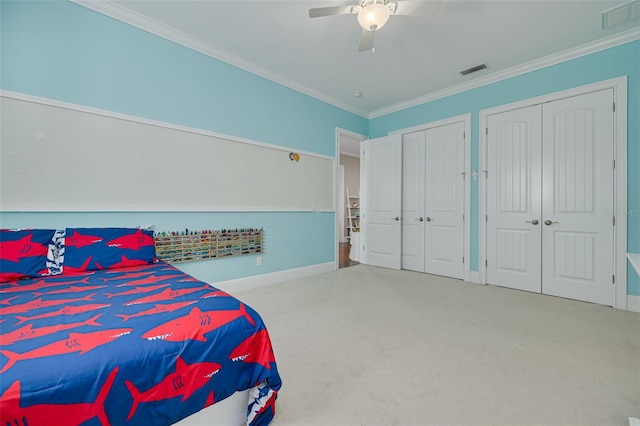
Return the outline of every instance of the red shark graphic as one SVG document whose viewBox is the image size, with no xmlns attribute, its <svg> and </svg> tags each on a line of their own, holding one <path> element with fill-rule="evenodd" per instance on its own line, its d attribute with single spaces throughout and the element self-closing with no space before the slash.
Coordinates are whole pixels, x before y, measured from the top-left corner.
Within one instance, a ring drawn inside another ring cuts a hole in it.
<svg viewBox="0 0 640 426">
<path fill-rule="evenodd" d="M 70 278 L 65 275 L 56 275 L 47 277 L 47 281 L 52 285 L 65 284 L 71 284 L 78 283 L 78 277 L 83 276 L 87 277 L 95 274 L 95 271 L 87 271 L 82 274 L 77 274 L 73 276 L 74 280 L 70 281 L 62 281 L 68 278 Z M 81 280 L 83 282 L 89 278 L 85 278 Z"/>
<path fill-rule="evenodd" d="M 203 295 L 200 297 L 203 299 L 217 297 L 232 297 L 232 296 L 225 292 L 221 290 L 217 290 Z"/>
<path fill-rule="evenodd" d="M 214 392 L 215 391 L 211 391 L 207 399 L 203 408 L 207 407 L 214 404 L 215 403 Z"/>
<path fill-rule="evenodd" d="M 81 280 L 69 281 L 64 281 L 57 282 L 49 280 L 40 280 L 31 284 L 12 287 L 8 287 L 0 289 L 0 293 L 12 293 L 26 291 L 31 291 L 40 290 L 44 288 L 55 287 L 72 284 L 88 283 L 89 276 Z M 51 294 L 53 292 L 47 292 Z"/>
<path fill-rule="evenodd" d="M 11 293 L 27 291 L 35 291 L 40 290 L 45 288 L 56 287 L 72 284 L 88 283 L 89 276 L 81 280 L 61 282 L 52 282 L 49 280 L 40 280 L 30 284 L 13 287 L 9 287 L 0 289 L 0 293 Z M 68 290 L 60 290 L 57 292 L 65 292 Z M 49 294 L 54 294 L 54 292 L 43 292 Z"/>
<path fill-rule="evenodd" d="M 33 292 L 33 295 L 37 297 L 37 296 L 57 294 L 76 293 L 94 290 L 106 287 L 108 286 L 104 285 L 102 286 L 72 286 L 62 289 L 52 291 L 48 292 Z"/>
<path fill-rule="evenodd" d="M 29 276 L 27 275 L 16 273 L 10 272 L 8 273 L 0 273 L 0 282 L 7 283 L 8 283 L 13 286 L 17 286 L 17 281 L 22 279 L 29 278 Z"/>
<path fill-rule="evenodd" d="M 57 332 L 71 329 L 83 326 L 100 326 L 100 324 L 95 321 L 103 314 L 99 314 L 85 321 L 67 324 L 62 324 L 37 328 L 34 329 L 32 324 L 27 325 L 11 332 L 0 335 L 0 342 L 4 345 L 12 344 L 18 341 L 25 340 L 50 335 Z"/>
<path fill-rule="evenodd" d="M 105 277 L 99 278 L 102 280 L 106 282 L 112 280 L 110 281 L 121 280 L 126 280 L 134 278 L 138 278 L 144 276 L 146 276 L 152 273 L 151 271 L 144 271 L 146 272 L 131 273 L 127 273 L 123 275 L 119 276 L 110 277 L 104 278 Z M 106 273 L 114 274 L 114 271 L 110 271 Z M 116 271 L 116 273 L 123 273 L 120 271 Z"/>
<path fill-rule="evenodd" d="M 121 261 L 115 263 L 110 266 L 110 268 L 123 268 L 135 266 L 143 265 L 147 264 L 147 262 L 143 260 L 135 259 L 128 259 L 126 256 L 122 255 L 121 257 Z"/>
<path fill-rule="evenodd" d="M 65 246 L 81 248 L 85 246 L 95 244 L 103 241 L 103 238 L 98 236 L 84 235 L 77 232 L 79 231 L 74 231 L 72 236 L 65 236 Z"/>
<path fill-rule="evenodd" d="M 198 302 L 196 301 L 187 301 L 183 302 L 179 302 L 170 304 L 156 304 L 154 309 L 153 308 L 130 315 L 120 314 L 116 314 L 116 316 L 123 318 L 123 322 L 131 318 L 150 315 L 153 315 L 161 313 L 172 312 Z"/>
<path fill-rule="evenodd" d="M 111 329 L 85 333 L 78 333 L 70 332 L 68 338 L 43 346 L 21 354 L 6 350 L 0 350 L 0 353 L 9 359 L 0 371 L 1 373 L 6 371 L 19 361 L 46 357 L 51 356 L 69 354 L 74 352 L 78 352 L 82 355 L 98 347 L 106 344 L 122 336 L 130 333 L 134 329 L 128 328 L 122 328 L 118 329 Z"/>
<path fill-rule="evenodd" d="M 37 256 L 46 256 L 48 252 L 48 247 L 44 245 L 37 243 L 31 241 L 33 235 L 28 235 L 19 240 L 0 242 L 0 259 L 17 263 L 22 258 Z"/>
<path fill-rule="evenodd" d="M 170 284 L 160 284 L 162 285 L 143 287 L 136 287 L 133 289 L 126 291 L 118 293 L 106 293 L 107 298 L 111 298 L 117 296 L 122 296 L 141 293 L 149 292 L 160 289 L 161 288 L 166 287 Z"/>
<path fill-rule="evenodd" d="M 122 236 L 114 239 L 108 242 L 107 245 L 110 247 L 116 247 L 138 251 L 140 247 L 145 246 L 150 246 L 155 245 L 154 239 L 148 235 L 143 233 L 141 229 L 140 229 L 135 232 L 137 233 Z"/>
<path fill-rule="evenodd" d="M 269 336 L 266 329 L 262 329 L 246 339 L 232 351 L 229 357 L 233 362 L 240 361 L 250 363 L 257 363 L 268 369 L 272 369 L 270 363 L 275 361 Z"/>
<path fill-rule="evenodd" d="M 86 272 L 87 268 L 91 262 L 92 256 L 89 256 L 82 265 L 78 268 L 69 266 L 65 266 L 63 265 L 62 269 L 64 274 L 80 274 Z"/>
<path fill-rule="evenodd" d="M 205 284 L 205 287 L 191 288 L 175 290 L 170 288 L 166 289 L 160 293 L 155 294 L 128 302 L 124 305 L 128 306 L 145 303 L 152 303 L 166 301 L 175 299 L 175 298 L 210 288 L 211 287 Z"/>
<path fill-rule="evenodd" d="M 149 402 L 154 402 L 176 397 L 182 397 L 181 401 L 186 401 L 193 393 L 203 386 L 208 383 L 212 376 L 220 370 L 220 364 L 209 362 L 187 364 L 178 356 L 176 364 L 176 371 L 166 376 L 161 382 L 144 392 L 140 392 L 131 381 L 127 380 L 125 383 L 131 394 L 134 401 L 128 416 L 127 420 L 130 420 L 134 415 L 140 403 Z"/>
<path fill-rule="evenodd" d="M 148 277 L 130 281 L 129 282 L 117 285 L 117 287 L 132 286 L 151 284 L 155 284 L 161 281 L 182 276 L 184 274 L 176 274 L 172 275 L 159 276 L 153 275 Z"/>
<path fill-rule="evenodd" d="M 0 305 L 11 305 L 11 301 L 21 296 L 18 295 L 17 296 L 11 297 L 6 299 L 0 300 Z"/>
<path fill-rule="evenodd" d="M 87 304 L 89 305 L 73 306 L 66 306 L 56 311 L 33 316 L 28 317 L 20 316 L 16 316 L 14 317 L 20 321 L 16 324 L 18 325 L 27 321 L 40 319 L 44 318 L 53 317 L 60 315 L 74 315 L 91 311 L 104 308 L 112 306 L 110 304 Z"/>
<path fill-rule="evenodd" d="M 11 277 L 15 275 L 16 274 L 10 273 L 6 274 L 4 273 L 0 273 L 0 285 L 3 288 L 19 287 L 19 285 L 17 281 L 15 281 L 11 278 L 2 278 L 5 277 Z"/>
<path fill-rule="evenodd" d="M 244 304 L 241 303 L 238 310 L 217 310 L 202 312 L 198 307 L 194 307 L 187 315 L 171 320 L 146 332 L 142 337 L 151 340 L 160 339 L 175 342 L 190 340 L 194 340 L 206 342 L 205 334 L 225 325 L 239 318 L 244 317 L 253 325 L 256 323 L 248 313 Z"/>
<path fill-rule="evenodd" d="M 7 307 L 3 307 L 1 312 L 5 315 L 27 312 L 36 309 L 40 309 L 63 304 L 76 302 L 81 301 L 92 301 L 92 299 L 96 293 L 93 293 L 89 295 L 84 297 L 73 299 L 63 299 L 44 301 L 40 298 L 31 301 L 23 304 L 17 305 L 10 305 Z"/>
<path fill-rule="evenodd" d="M 104 404 L 114 382 L 119 368 L 117 367 L 112 370 L 99 392 L 94 402 L 90 403 L 60 404 L 40 404 L 24 407 L 21 401 L 21 386 L 19 380 L 13 383 L 0 398 L 0 411 L 3 423 L 14 425 L 44 425 L 64 419 L 64 424 L 79 425 L 97 416 L 102 426 L 111 425 L 104 408 Z"/>
<path fill-rule="evenodd" d="M 129 267 L 121 267 L 120 269 L 107 271 L 104 273 L 109 274 L 119 274 L 126 273 L 126 269 L 130 269 L 136 272 L 135 273 L 143 271 L 147 273 L 158 272 L 168 270 L 173 270 L 175 273 L 175 268 L 165 264 L 164 268 L 159 266 L 164 263 L 160 261 L 157 263 L 150 264 L 146 263 L 143 265 L 133 265 Z M 150 269 L 154 269 L 154 271 L 147 271 Z M 119 279 L 120 277 L 115 278 Z"/>
</svg>

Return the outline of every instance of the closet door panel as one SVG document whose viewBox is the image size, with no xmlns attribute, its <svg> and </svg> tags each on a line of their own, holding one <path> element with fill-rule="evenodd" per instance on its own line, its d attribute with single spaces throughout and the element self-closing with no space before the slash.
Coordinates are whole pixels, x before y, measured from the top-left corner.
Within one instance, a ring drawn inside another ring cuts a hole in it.
<svg viewBox="0 0 640 426">
<path fill-rule="evenodd" d="M 611 211 L 613 204 L 613 93 L 610 89 L 548 103 L 543 106 L 543 150 L 544 154 L 543 227 L 543 293 L 609 305 L 613 305 L 613 224 Z"/>
<path fill-rule="evenodd" d="M 541 292 L 541 168 L 541 107 L 537 105 L 492 115 L 488 117 L 487 156 L 487 217 L 483 218 L 487 223 L 487 283 L 533 292 Z"/>
<path fill-rule="evenodd" d="M 463 213 L 464 215 L 464 122 L 450 124 L 426 130 L 426 158 L 425 211 L 426 216 L 425 259 L 425 272 L 440 275 L 456 278 L 463 278 L 464 228 Z"/>
<path fill-rule="evenodd" d="M 402 170 L 402 145 L 400 136 L 387 136 L 365 141 L 362 158 L 364 170 L 361 196 L 363 212 L 361 220 L 363 245 L 363 256 L 362 263 L 399 270 L 401 266 L 401 254 Z"/>
<path fill-rule="evenodd" d="M 425 130 L 415 132 L 402 135 L 403 151 L 403 162 L 402 173 L 403 177 L 402 190 L 402 203 L 403 207 L 402 218 L 402 268 L 420 272 L 424 272 L 425 256 L 425 223 L 424 218 L 425 196 Z"/>
</svg>

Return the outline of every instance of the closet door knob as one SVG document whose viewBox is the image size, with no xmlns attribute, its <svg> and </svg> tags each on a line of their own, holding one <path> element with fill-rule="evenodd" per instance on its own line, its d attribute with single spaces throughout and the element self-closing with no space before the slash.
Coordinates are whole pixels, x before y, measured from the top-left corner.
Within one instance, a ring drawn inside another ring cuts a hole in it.
<svg viewBox="0 0 640 426">
<path fill-rule="evenodd" d="M 427 221 L 429 222 L 435 220 L 433 218 L 429 217 L 427 217 L 426 220 Z"/>
<path fill-rule="evenodd" d="M 532 224 L 535 225 L 539 224 L 539 221 L 536 219 L 528 221 L 524 221 Z"/>
<path fill-rule="evenodd" d="M 418 217 L 420 218 L 414 218 L 414 220 L 418 221 L 422 221 L 420 222 L 424 221 L 424 218 L 422 217 Z"/>
<path fill-rule="evenodd" d="M 548 226 L 553 224 L 556 223 L 560 223 L 556 221 L 546 220 L 545 220 L 544 224 Z"/>
<path fill-rule="evenodd" d="M 392 217 L 391 220 L 399 221 L 400 219 L 397 215 L 396 217 Z"/>
</svg>

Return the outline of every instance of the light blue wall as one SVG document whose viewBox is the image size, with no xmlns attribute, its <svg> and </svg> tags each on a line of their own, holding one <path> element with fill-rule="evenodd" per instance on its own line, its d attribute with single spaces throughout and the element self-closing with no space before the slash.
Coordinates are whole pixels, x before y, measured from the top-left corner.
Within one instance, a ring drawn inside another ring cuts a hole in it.
<svg viewBox="0 0 640 426">
<path fill-rule="evenodd" d="M 628 186 L 628 252 L 640 252 L 640 119 L 640 41 L 635 41 L 505 80 L 419 105 L 411 108 L 376 118 L 370 121 L 369 136 L 373 138 L 383 136 L 392 131 L 467 113 L 472 113 L 471 158 L 472 170 L 479 170 L 479 146 L 478 137 L 479 111 L 485 109 L 521 100 L 625 75 L 628 77 L 628 144 L 627 148 Z M 471 194 L 471 270 L 478 271 L 478 242 L 479 188 L 478 181 L 472 181 Z M 640 296 L 640 279 L 629 265 L 628 270 L 628 294 Z"/>
<path fill-rule="evenodd" d="M 0 2 L 1 43 L 0 88 L 7 90 L 176 124 L 332 156 L 335 152 L 335 128 L 339 127 L 363 134 L 367 132 L 368 120 L 242 70 L 72 3 L 64 1 L 4 1 Z M 158 230 L 209 229 L 244 227 L 264 227 L 266 235 L 263 265 L 257 268 L 255 255 L 183 264 L 187 272 L 211 282 L 243 277 L 334 261 L 334 213 L 306 212 L 270 213 L 148 213 L 0 213 L 0 227 L 132 226 L 153 223 Z M 223 181 L 211 185 L 224 185 Z"/>
</svg>

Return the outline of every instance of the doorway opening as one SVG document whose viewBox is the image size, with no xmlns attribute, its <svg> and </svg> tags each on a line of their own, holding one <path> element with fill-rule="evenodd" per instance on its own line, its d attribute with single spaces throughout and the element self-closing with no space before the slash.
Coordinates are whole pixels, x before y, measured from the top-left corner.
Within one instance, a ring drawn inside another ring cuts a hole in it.
<svg viewBox="0 0 640 426">
<path fill-rule="evenodd" d="M 340 268 L 352 266 L 359 264 L 360 256 L 360 215 L 359 211 L 360 177 L 360 143 L 366 140 L 366 136 L 342 129 L 337 129 L 336 140 L 336 158 L 337 162 L 336 173 L 337 188 L 336 193 L 336 267 Z"/>
</svg>

